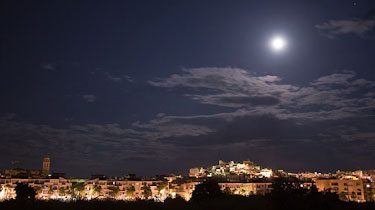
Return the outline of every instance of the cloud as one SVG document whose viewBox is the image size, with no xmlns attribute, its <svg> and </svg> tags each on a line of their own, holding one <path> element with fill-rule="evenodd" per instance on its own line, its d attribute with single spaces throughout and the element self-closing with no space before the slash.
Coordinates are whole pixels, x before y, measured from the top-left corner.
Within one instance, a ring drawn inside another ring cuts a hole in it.
<svg viewBox="0 0 375 210">
<path fill-rule="evenodd" d="M 321 77 L 311 83 L 314 86 L 333 85 L 350 85 L 350 84 L 349 80 L 356 76 L 355 72 L 349 71 L 344 71 L 341 73 L 336 73 L 326 76 Z"/>
<path fill-rule="evenodd" d="M 275 85 L 276 82 L 280 81 L 279 77 L 270 75 L 258 76 L 249 75 L 248 72 L 242 69 L 234 68 L 196 68 L 192 69 L 184 69 L 182 75 L 172 75 L 168 78 L 164 79 L 157 79 L 153 81 L 149 81 L 149 84 L 157 87 L 178 88 L 178 87 L 198 89 L 205 89 L 209 91 L 217 92 L 217 94 L 209 94 L 205 95 L 199 94 L 186 94 L 193 99 L 201 101 L 202 103 L 233 107 L 241 107 L 249 105 L 269 105 L 276 104 L 280 101 L 274 97 L 285 91 L 292 91 L 294 87 L 290 85 Z"/>
<path fill-rule="evenodd" d="M 375 24 L 375 20 L 374 18 L 368 19 L 364 19 L 354 18 L 356 19 L 338 20 L 330 20 L 327 22 L 321 24 L 315 25 L 315 28 L 317 28 L 321 35 L 325 36 L 328 38 L 333 39 L 337 37 L 337 36 L 351 34 L 358 36 L 362 38 L 374 38 Z"/>
<path fill-rule="evenodd" d="M 0 132 L 2 147 L 0 147 L 0 164 L 5 165 L 14 159 L 35 160 L 35 155 L 49 154 L 61 170 L 75 174 L 86 174 L 89 169 L 96 173 L 115 174 L 122 175 L 125 171 L 139 173 L 157 173 L 180 172 L 185 174 L 188 167 L 213 164 L 219 159 L 240 161 L 249 158 L 267 167 L 298 170 L 332 170 L 332 166 L 339 167 L 369 167 L 374 156 L 375 142 L 373 138 L 373 132 L 375 104 L 375 85 L 373 81 L 360 78 L 352 71 L 343 71 L 319 77 L 304 85 L 289 84 L 276 75 L 257 75 L 243 69 L 235 68 L 191 68 L 170 76 L 149 81 L 150 86 L 158 87 L 160 91 L 171 90 L 182 94 L 194 103 L 200 103 L 202 107 L 209 106 L 214 113 L 183 115 L 169 115 L 168 111 L 156 114 L 155 118 L 144 121 L 137 121 L 126 127 L 118 123 L 74 123 L 62 128 L 30 122 L 18 118 L 16 114 L 0 117 Z"/>
<path fill-rule="evenodd" d="M 219 94 L 217 95 L 210 95 L 206 96 L 196 95 L 187 95 L 189 96 L 193 99 L 199 101 L 204 104 L 219 104 L 222 106 L 233 107 L 254 106 L 261 106 L 274 105 L 280 103 L 279 99 L 271 96 L 257 96 L 239 95 L 223 94 Z"/>
<path fill-rule="evenodd" d="M 52 71 L 56 71 L 56 66 L 55 68 L 56 65 L 52 63 L 44 63 L 40 66 L 43 67 L 41 68 Z"/>
<path fill-rule="evenodd" d="M 134 129 L 154 129 L 158 132 L 162 132 L 157 141 L 164 143 L 176 145 L 176 148 L 192 148 L 199 147 L 204 148 L 207 153 L 214 154 L 218 153 L 214 148 L 221 152 L 216 158 L 231 157 L 246 158 L 250 153 L 252 158 L 258 156 L 262 159 L 276 165 L 283 163 L 272 163 L 283 156 L 283 160 L 304 170 L 305 165 L 295 159 L 303 159 L 303 162 L 323 168 L 330 168 L 333 163 L 342 162 L 346 159 L 353 159 L 349 153 L 356 154 L 361 161 L 367 159 L 359 151 L 366 153 L 375 147 L 375 143 L 370 141 L 372 128 L 364 126 L 373 124 L 374 120 L 373 112 L 374 108 L 374 81 L 358 78 L 354 71 L 344 71 L 320 77 L 303 86 L 284 83 L 281 77 L 271 75 L 259 76 L 242 69 L 232 68 L 196 68 L 194 69 L 184 69 L 181 74 L 175 74 L 165 78 L 159 78 L 148 82 L 152 86 L 185 92 L 185 96 L 202 104 L 208 104 L 219 107 L 230 107 L 232 111 L 209 114 L 182 116 L 172 116 L 164 114 L 155 119 L 145 122 L 137 122 L 133 124 Z M 202 129 L 195 135 L 179 135 L 169 136 L 165 133 L 169 133 L 175 126 L 194 125 Z M 355 135 L 355 139 L 350 141 L 358 143 L 355 149 L 348 142 L 348 135 Z M 322 166 L 315 161 L 326 159 L 333 161 Z M 261 151 L 268 153 L 272 151 L 274 155 L 265 157 L 260 155 Z M 345 166 L 358 166 L 358 161 L 352 161 Z M 362 128 L 350 133 L 346 133 L 351 127 Z M 323 157 L 316 155 L 323 150 L 328 153 Z M 202 153 L 197 152 L 201 158 Z M 260 139 L 265 141 L 256 141 Z"/>
<path fill-rule="evenodd" d="M 309 85 L 301 86 L 283 83 L 280 77 L 271 75 L 259 76 L 251 74 L 246 70 L 235 68 L 194 68 L 192 69 L 184 69 L 182 74 L 175 74 L 165 78 L 159 78 L 149 82 L 150 85 L 163 88 L 178 89 L 176 88 L 184 89 L 187 93 L 184 95 L 203 104 L 234 108 L 238 110 L 231 113 L 235 117 L 240 112 L 243 116 L 254 115 L 270 114 L 282 119 L 287 119 L 291 118 L 298 119 L 321 120 L 335 120 L 365 114 L 362 110 L 369 107 L 371 98 L 365 95 L 374 90 L 375 82 L 356 78 L 356 74 L 351 71 L 344 71 L 314 79 Z M 230 113 L 225 113 L 227 117 Z"/>
<path fill-rule="evenodd" d="M 133 83 L 134 81 L 134 80 L 131 76 L 125 75 L 123 75 L 123 78 L 127 81 Z"/>
<path fill-rule="evenodd" d="M 86 101 L 91 103 L 96 101 L 96 96 L 92 94 L 85 94 L 87 95 L 82 95 L 82 98 Z"/>
<path fill-rule="evenodd" d="M 155 116 L 160 117 L 162 117 L 166 115 L 165 113 L 159 113 Z"/>
<path fill-rule="evenodd" d="M 136 157 L 142 157 L 152 159 L 152 164 L 164 160 L 173 148 L 167 145 L 162 145 L 147 137 L 152 135 L 147 132 L 142 132 L 127 128 L 123 128 L 118 124 L 75 124 L 65 128 L 58 128 L 46 125 L 27 122 L 13 114 L 0 117 L 0 134 L 1 138 L 0 157 L 0 164 L 4 166 L 8 165 L 13 160 L 20 160 L 25 165 L 38 165 L 44 155 L 51 155 L 53 163 L 52 169 L 66 172 L 72 175 L 87 175 L 88 169 L 97 172 L 104 171 L 105 174 L 111 174 L 111 170 L 116 170 L 112 173 L 122 174 L 123 170 L 130 170 L 127 166 L 113 168 L 112 165 L 121 165 L 123 159 L 130 159 Z M 143 168 L 135 167 L 133 172 L 145 172 Z M 145 163 L 142 167 L 147 166 Z"/>
<path fill-rule="evenodd" d="M 111 74 L 108 72 L 104 72 L 105 75 L 108 80 L 115 82 L 121 82 L 126 81 L 132 83 L 134 82 L 134 79 L 130 76 L 129 75 L 115 76 Z"/>
</svg>

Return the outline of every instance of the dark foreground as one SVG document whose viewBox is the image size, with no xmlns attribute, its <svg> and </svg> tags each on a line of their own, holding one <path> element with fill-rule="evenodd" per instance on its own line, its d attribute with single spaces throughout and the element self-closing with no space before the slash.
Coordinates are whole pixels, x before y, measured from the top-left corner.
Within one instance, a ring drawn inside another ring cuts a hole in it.
<svg viewBox="0 0 375 210">
<path fill-rule="evenodd" d="M 24 201 L 22 202 L 14 200 L 0 202 L 0 209 L 14 209 L 31 210 L 35 209 L 48 210 L 117 210 L 182 210 L 191 210 L 200 209 L 209 210 L 253 210 L 251 209 L 267 210 L 286 209 L 291 210 L 295 209 L 301 210 L 330 209 L 334 210 L 338 209 L 357 210 L 355 209 L 364 210 L 375 210 L 375 202 L 365 203 L 344 202 L 335 200 L 325 199 L 305 199 L 295 198 L 283 199 L 281 200 L 265 196 L 252 196 L 248 197 L 236 196 L 226 196 L 221 198 L 186 202 L 181 199 L 169 199 L 164 203 L 157 203 L 150 201 L 141 201 L 129 202 L 109 200 L 105 201 L 82 201 L 70 202 L 48 201 Z"/>
</svg>

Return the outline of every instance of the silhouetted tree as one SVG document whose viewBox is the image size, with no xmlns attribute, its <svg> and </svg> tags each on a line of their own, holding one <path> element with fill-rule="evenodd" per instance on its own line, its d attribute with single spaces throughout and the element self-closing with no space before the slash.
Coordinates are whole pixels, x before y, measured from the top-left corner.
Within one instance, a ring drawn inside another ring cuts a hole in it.
<svg viewBox="0 0 375 210">
<path fill-rule="evenodd" d="M 222 196 L 223 194 L 217 182 L 212 180 L 208 180 L 203 182 L 202 183 L 195 186 L 195 189 L 192 194 L 192 200 L 199 200 L 214 199 Z"/>
<path fill-rule="evenodd" d="M 35 200 L 35 197 L 36 193 L 34 189 L 26 184 L 22 183 L 18 183 L 16 187 L 15 186 L 16 196 L 16 200 L 21 201 L 31 200 Z"/>
<path fill-rule="evenodd" d="M 177 196 L 173 199 L 170 197 L 168 197 L 168 198 L 164 200 L 164 204 L 169 208 L 166 209 L 184 209 L 183 206 L 184 208 L 187 204 L 186 200 L 181 197 L 182 196 L 176 195 Z"/>
<path fill-rule="evenodd" d="M 295 195 L 303 195 L 307 193 L 308 193 L 308 189 L 307 189 L 302 186 L 302 182 L 296 178 L 288 178 L 278 177 L 280 178 L 275 178 L 272 183 L 272 189 L 271 194 L 275 196 L 286 195 L 286 196 Z"/>
<path fill-rule="evenodd" d="M 224 190 L 224 194 L 228 195 L 232 195 L 233 194 L 232 190 L 228 187 L 227 186 Z"/>
<path fill-rule="evenodd" d="M 42 188 L 39 186 L 35 186 L 34 189 L 36 193 L 36 195 L 37 195 L 42 192 Z"/>
</svg>

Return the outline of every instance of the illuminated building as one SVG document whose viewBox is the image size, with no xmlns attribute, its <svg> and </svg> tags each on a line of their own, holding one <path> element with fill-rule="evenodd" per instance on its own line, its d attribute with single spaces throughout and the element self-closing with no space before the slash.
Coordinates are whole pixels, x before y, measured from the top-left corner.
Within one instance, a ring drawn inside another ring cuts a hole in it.
<svg viewBox="0 0 375 210">
<path fill-rule="evenodd" d="M 363 182 L 364 188 L 364 196 L 366 201 L 371 202 L 375 202 L 375 183 L 373 182 L 368 181 L 370 180 L 366 180 Z"/>
<path fill-rule="evenodd" d="M 0 200 L 9 199 L 13 199 L 17 196 L 14 189 L 18 183 L 24 183 L 29 185 L 29 186 L 34 188 L 37 194 L 35 198 L 43 200 L 54 199 L 60 199 L 65 200 L 70 198 L 68 192 L 71 188 L 72 184 L 69 180 L 64 178 L 52 179 L 46 179 L 38 178 L 40 179 L 9 178 L 4 179 L 0 179 Z"/>
<path fill-rule="evenodd" d="M 219 183 L 220 186 L 222 191 L 224 191 L 228 190 L 233 194 L 246 196 L 253 195 L 265 195 L 265 194 L 270 192 L 272 183 L 235 183 L 230 182 L 226 183 Z"/>
<path fill-rule="evenodd" d="M 267 178 L 271 177 L 273 173 L 271 169 L 264 168 L 262 169 L 261 167 L 256 165 L 256 164 L 249 160 L 243 161 L 243 163 L 237 163 L 233 161 L 227 162 L 221 161 L 223 160 L 219 160 L 219 164 L 217 165 L 211 166 L 206 169 L 200 168 L 191 168 L 189 171 L 189 176 L 198 178 L 199 177 L 214 177 L 219 176 L 228 177 L 232 175 L 244 175 L 244 177 L 253 178 L 262 178 L 266 177 Z"/>
<path fill-rule="evenodd" d="M 349 201 L 361 202 L 365 202 L 364 191 L 363 183 L 361 179 L 356 180 L 334 179 L 317 179 L 319 180 L 315 180 L 315 184 L 318 190 L 321 191 L 327 191 L 332 192 L 338 194 L 340 199 L 342 200 Z"/>
</svg>

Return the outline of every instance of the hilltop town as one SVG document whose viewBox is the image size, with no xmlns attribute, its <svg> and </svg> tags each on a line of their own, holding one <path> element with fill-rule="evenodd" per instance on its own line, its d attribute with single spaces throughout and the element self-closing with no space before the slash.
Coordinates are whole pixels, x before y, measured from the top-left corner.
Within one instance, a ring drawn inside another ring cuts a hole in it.
<svg viewBox="0 0 375 210">
<path fill-rule="evenodd" d="M 16 197 L 16 193 L 14 189 L 18 183 L 24 183 L 34 188 L 37 194 L 36 198 L 42 200 L 49 200 L 49 199 L 66 201 L 80 199 L 88 200 L 99 199 L 133 200 L 146 199 L 163 202 L 167 198 L 173 198 L 180 197 L 186 200 L 190 200 L 196 185 L 208 179 L 213 179 L 217 181 L 222 191 L 230 194 L 246 196 L 255 195 L 265 195 L 272 191 L 272 183 L 273 179 L 278 177 L 291 178 L 298 180 L 302 188 L 310 189 L 313 185 L 320 191 L 336 193 L 342 201 L 366 202 L 375 201 L 375 170 L 361 171 L 339 171 L 327 174 L 314 172 L 294 173 L 289 173 L 282 170 L 274 170 L 260 167 L 250 160 L 246 160 L 241 163 L 219 161 L 218 165 L 214 165 L 206 168 L 201 167 L 189 169 L 189 176 L 175 175 L 156 176 L 145 178 L 131 174 L 121 177 L 107 177 L 103 175 L 93 175 L 88 179 L 67 178 L 64 173 L 51 173 L 50 169 L 51 165 L 49 157 L 45 157 L 42 166 L 42 170 L 10 169 L 1 174 L 0 181 L 0 201 L 12 199 Z"/>
</svg>

